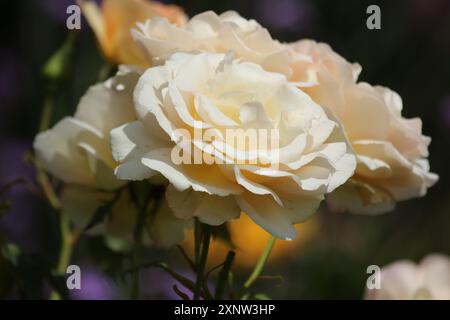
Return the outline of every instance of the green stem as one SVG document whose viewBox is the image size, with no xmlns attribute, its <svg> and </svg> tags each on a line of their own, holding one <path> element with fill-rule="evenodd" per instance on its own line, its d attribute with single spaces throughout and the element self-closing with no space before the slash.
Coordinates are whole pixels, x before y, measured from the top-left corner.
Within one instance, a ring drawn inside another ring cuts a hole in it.
<svg viewBox="0 0 450 320">
<path fill-rule="evenodd" d="M 219 300 L 222 299 L 226 284 L 227 284 L 233 261 L 234 261 L 235 253 L 234 251 L 229 251 L 219 275 L 217 283 L 215 295 L 215 299 Z"/>
<path fill-rule="evenodd" d="M 49 128 L 50 124 L 51 116 L 53 112 L 54 105 L 53 98 L 53 94 L 49 92 L 45 98 L 42 111 L 40 123 L 39 128 L 39 132 L 45 131 L 45 130 Z"/>
<path fill-rule="evenodd" d="M 207 258 L 209 249 L 210 241 L 210 230 L 208 226 L 200 224 L 202 230 L 203 235 L 202 248 L 200 256 L 198 261 L 197 268 L 197 277 L 195 286 L 194 291 L 194 295 L 193 299 L 198 300 L 200 296 L 202 287 L 203 285 L 204 273 L 206 266 Z"/>
<path fill-rule="evenodd" d="M 47 90 L 41 113 L 39 128 L 39 132 L 44 131 L 49 128 L 54 107 L 54 103 L 55 95 L 70 67 L 70 62 L 74 48 L 76 33 L 69 33 L 65 41 L 59 49 L 48 59 L 43 68 L 42 74 L 47 83 Z M 59 214 L 61 241 L 61 245 L 58 262 L 56 269 L 57 275 L 65 275 L 68 264 L 69 265 L 76 236 L 70 229 L 70 224 L 66 215 L 61 212 L 61 205 L 47 174 L 38 164 L 37 169 L 37 179 L 44 192 L 45 195 L 52 208 Z M 61 299 L 61 295 L 54 290 L 50 297 L 52 300 Z"/>
<path fill-rule="evenodd" d="M 135 231 L 135 248 L 133 254 L 133 265 L 137 266 L 141 265 L 142 261 L 142 252 L 143 250 L 142 239 L 145 221 L 147 217 L 147 213 L 148 205 L 151 200 L 147 198 L 144 203 L 141 207 L 137 219 L 137 223 Z M 138 267 L 133 274 L 132 284 L 131 299 L 135 300 L 139 299 L 140 293 L 140 270 Z M 153 211 L 157 210 L 158 205 L 158 201 L 155 199 Z"/>
<path fill-rule="evenodd" d="M 181 254 L 186 261 L 193 272 L 196 273 L 196 266 L 194 261 L 190 258 L 181 245 L 177 245 L 177 247 L 179 250 Z"/>
<path fill-rule="evenodd" d="M 195 283 L 189 279 L 177 273 L 170 268 L 169 267 L 166 263 L 160 262 L 155 262 L 157 263 L 153 263 L 141 264 L 143 265 L 137 267 L 138 268 L 142 268 L 157 267 L 161 268 L 176 280 L 182 285 L 193 292 L 195 287 Z M 201 296 L 205 299 L 209 298 L 205 296 L 204 292 L 201 292 Z M 124 272 L 126 272 L 126 273 L 135 271 L 136 267 L 130 270 Z"/>
<path fill-rule="evenodd" d="M 272 249 L 275 243 L 276 238 L 272 236 L 267 243 L 262 255 L 260 257 L 256 265 L 248 279 L 244 284 L 244 288 L 247 290 L 250 288 L 260 275 L 268 259 Z"/>
<path fill-rule="evenodd" d="M 43 131 L 49 128 L 54 105 L 55 94 L 60 87 L 64 80 L 64 79 L 71 67 L 72 56 L 75 45 L 76 33 L 70 32 L 62 45 L 46 62 L 42 70 L 42 75 L 47 82 L 46 93 L 41 114 L 39 129 L 39 131 Z"/>
<path fill-rule="evenodd" d="M 44 193 L 45 197 L 51 206 L 55 211 L 59 211 L 61 208 L 60 200 L 58 198 L 50 182 L 49 178 L 47 174 L 43 169 L 38 167 L 37 170 L 37 180 L 42 189 Z"/>
<path fill-rule="evenodd" d="M 138 300 L 140 295 L 140 271 L 138 267 L 133 274 L 132 283 L 131 296 L 132 300 Z M 136 265 L 140 265 L 141 263 L 141 245 L 137 244 L 135 249 L 134 251 L 133 260 L 133 264 Z"/>
<path fill-rule="evenodd" d="M 72 233 L 71 235 L 70 225 L 67 217 L 65 214 L 61 214 L 60 217 L 61 244 L 60 254 L 57 266 L 56 271 L 58 275 L 64 275 L 68 266 L 70 263 L 73 248 L 74 238 Z M 59 300 L 62 298 L 57 291 L 53 291 L 50 297 L 51 300 Z"/>
<path fill-rule="evenodd" d="M 198 219 L 199 218 L 194 218 L 194 259 L 196 266 L 198 266 L 200 253 L 201 235 L 201 225 Z"/>
<path fill-rule="evenodd" d="M 135 247 L 133 255 L 133 265 L 137 267 L 133 274 L 132 285 L 131 298 L 135 300 L 139 299 L 140 293 L 140 271 L 139 267 L 142 263 L 142 254 L 144 249 L 143 244 L 143 237 L 144 227 L 150 218 L 149 225 L 153 225 L 152 219 L 154 219 L 161 205 L 161 201 L 162 197 L 160 189 L 155 189 L 145 196 L 142 202 L 136 199 L 136 204 L 139 208 L 136 226 L 134 232 Z M 152 204 L 150 211 L 149 210 L 149 205 Z"/>
</svg>

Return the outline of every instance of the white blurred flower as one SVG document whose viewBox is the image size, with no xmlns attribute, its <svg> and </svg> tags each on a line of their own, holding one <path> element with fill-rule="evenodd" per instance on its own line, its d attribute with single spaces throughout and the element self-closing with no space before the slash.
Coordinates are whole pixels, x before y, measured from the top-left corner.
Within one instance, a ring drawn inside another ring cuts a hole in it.
<svg viewBox="0 0 450 320">
<path fill-rule="evenodd" d="M 118 190 L 123 190 L 128 182 L 117 179 L 114 173 L 116 162 L 112 159 L 109 137 L 110 129 L 136 119 L 132 96 L 132 91 L 141 72 L 132 68 L 122 67 L 118 74 L 105 82 L 92 86 L 82 98 L 73 117 L 67 117 L 58 122 L 54 127 L 37 135 L 34 142 L 34 146 L 37 162 L 45 169 L 65 183 L 61 197 L 63 211 L 67 213 L 76 226 L 82 229 L 87 226 L 99 209 L 111 202 L 111 215 L 100 224 L 93 228 L 90 233 L 105 233 L 129 241 L 133 241 L 133 233 L 137 219 L 138 210 L 129 197 L 128 192 Z M 162 204 L 156 216 L 154 224 L 146 229 L 144 236 L 144 242 L 160 245 L 170 245 L 178 242 L 183 239 L 186 222 L 175 218 L 168 208 L 164 198 Z M 120 191 L 120 196 L 115 200 L 116 193 Z M 163 230 L 158 230 L 154 227 L 159 226 Z"/>
<path fill-rule="evenodd" d="M 430 254 L 423 259 L 418 265 L 411 261 L 405 260 L 395 262 L 386 266 L 381 269 L 381 289 L 366 289 L 365 298 L 371 300 L 406 300 L 419 299 L 450 300 L 450 258 L 444 255 L 438 254 Z"/>
</svg>

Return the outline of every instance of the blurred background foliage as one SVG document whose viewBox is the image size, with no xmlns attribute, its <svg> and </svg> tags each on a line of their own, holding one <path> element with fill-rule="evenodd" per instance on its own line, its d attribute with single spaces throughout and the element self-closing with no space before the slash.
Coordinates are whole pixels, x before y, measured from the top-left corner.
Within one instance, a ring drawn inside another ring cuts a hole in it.
<svg viewBox="0 0 450 320">
<path fill-rule="evenodd" d="M 299 240 L 293 244 L 279 241 L 263 277 L 255 286 L 262 292 L 270 292 L 270 298 L 361 298 L 365 287 L 367 266 L 374 264 L 382 266 L 397 259 L 411 259 L 417 261 L 430 252 L 450 253 L 450 0 L 416 0 L 382 1 L 342 0 L 338 1 L 310 0 L 180 0 L 171 2 L 182 6 L 190 16 L 206 10 L 222 11 L 235 10 L 245 17 L 254 18 L 269 29 L 274 38 L 285 41 L 309 38 L 328 43 L 349 61 L 363 65 L 361 80 L 390 87 L 402 96 L 404 104 L 403 114 L 407 117 L 422 117 L 424 134 L 431 136 L 430 159 L 432 171 L 440 174 L 440 180 L 424 198 L 399 203 L 394 212 L 376 217 L 345 214 L 332 214 L 323 207 L 311 221 L 299 227 Z M 25 159 L 38 128 L 39 118 L 47 86 L 40 73 L 47 58 L 60 47 L 67 35 L 65 24 L 67 6 L 74 3 L 70 0 L 1 1 L 0 56 L 0 234 L 0 298 L 47 298 L 52 287 L 61 285 L 61 280 L 50 273 L 58 258 L 59 242 L 58 222 L 53 212 L 25 181 L 35 181 L 35 172 Z M 88 299 L 124 298 L 128 296 L 127 280 L 123 273 L 129 254 L 114 252 L 106 246 L 104 239 L 82 236 L 71 260 L 82 267 L 82 290 L 70 292 L 70 297 Z M 65 115 L 72 114 L 80 97 L 96 80 L 104 62 L 98 52 L 94 35 L 84 20 L 77 39 L 72 65 L 56 98 L 56 107 L 52 119 L 52 124 Z M 263 248 L 267 235 L 247 220 L 231 226 L 231 233 L 237 246 L 237 263 L 234 270 L 237 281 L 244 279 Z M 141 272 L 141 297 L 146 298 L 177 298 L 172 290 L 173 280 L 160 270 L 149 269 Z M 176 249 L 165 251 L 149 249 L 145 252 L 147 260 L 168 260 L 175 269 L 188 276 L 189 272 Z M 366 7 L 374 3 L 380 4 L 382 30 L 366 29 Z M 210 266 L 217 264 L 226 254 L 222 244 L 213 243 Z M 6 185 L 17 178 L 19 183 Z"/>
</svg>

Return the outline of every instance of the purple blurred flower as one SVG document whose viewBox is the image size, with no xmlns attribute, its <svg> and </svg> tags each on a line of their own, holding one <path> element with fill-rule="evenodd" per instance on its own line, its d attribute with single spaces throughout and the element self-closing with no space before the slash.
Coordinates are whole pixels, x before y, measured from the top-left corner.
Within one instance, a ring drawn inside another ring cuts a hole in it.
<svg viewBox="0 0 450 320">
<path fill-rule="evenodd" d="M 2 155 L 0 158 L 0 186 L 20 177 L 30 179 L 33 177 L 33 169 L 23 161 L 26 152 L 31 146 L 31 141 L 23 140 L 11 137 L 9 137 L 0 139 L 0 154 Z M 11 190 L 14 192 L 22 192 L 26 190 L 22 187 L 18 187 Z"/>
<path fill-rule="evenodd" d="M 11 207 L 8 213 L 3 215 L 0 219 L 0 234 L 9 241 L 18 244 L 24 252 L 38 252 L 40 245 L 33 235 L 36 234 L 38 222 L 38 217 L 33 211 L 35 197 L 29 194 L 19 194 L 6 197 L 11 205 Z"/>
<path fill-rule="evenodd" d="M 169 275 L 164 271 L 160 269 L 154 268 L 149 268 L 141 271 L 140 276 L 141 286 L 141 297 L 145 299 L 146 298 L 150 298 L 172 299 L 170 300 L 181 299 L 174 291 L 172 286 L 176 284 L 181 291 L 188 293 L 188 291 Z M 184 275 L 187 276 L 193 276 L 191 275 Z"/>
<path fill-rule="evenodd" d="M 314 9 L 308 0 L 262 0 L 260 3 L 258 8 L 259 14 L 263 24 L 276 29 L 297 31 L 302 30 L 307 30 L 311 25 L 314 19 Z"/>
<path fill-rule="evenodd" d="M 98 269 L 90 265 L 80 265 L 81 273 L 81 289 L 74 289 L 70 291 L 71 298 L 78 300 L 111 300 L 120 298 L 119 289 L 115 284 L 112 279 L 103 273 Z"/>
<path fill-rule="evenodd" d="M 24 249 L 30 251 L 36 251 L 38 247 L 38 243 L 33 235 L 40 218 L 34 212 L 35 198 L 23 184 L 17 184 L 10 189 L 7 193 L 2 195 L 11 203 L 11 208 L 7 214 L 3 215 L 0 219 L 0 233 L 10 241 L 17 243 Z M 0 158 L 0 187 L 18 178 L 23 178 L 31 180 L 33 176 L 33 172 L 32 168 L 25 164 L 23 160 L 25 152 L 31 146 L 30 142 L 14 138 L 4 139 L 0 140 L 0 154 L 3 154 Z"/>
</svg>

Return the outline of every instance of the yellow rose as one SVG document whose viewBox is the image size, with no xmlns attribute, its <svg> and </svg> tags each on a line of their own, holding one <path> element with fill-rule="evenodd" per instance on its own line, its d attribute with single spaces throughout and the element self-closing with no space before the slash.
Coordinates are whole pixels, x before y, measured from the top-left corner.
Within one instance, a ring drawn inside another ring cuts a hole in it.
<svg viewBox="0 0 450 320">
<path fill-rule="evenodd" d="M 105 57 L 112 62 L 118 64 L 132 64 L 144 66 L 147 65 L 146 61 L 139 47 L 133 40 L 130 34 L 130 30 L 135 27 L 137 22 L 146 20 L 155 17 L 161 17 L 166 19 L 171 23 L 178 25 L 182 25 L 186 22 L 187 18 L 182 9 L 174 5 L 165 5 L 157 2 L 142 0 L 103 0 L 100 8 L 94 1 L 81 0 L 77 0 L 88 22 L 92 28 L 97 38 L 98 42 Z"/>
</svg>

